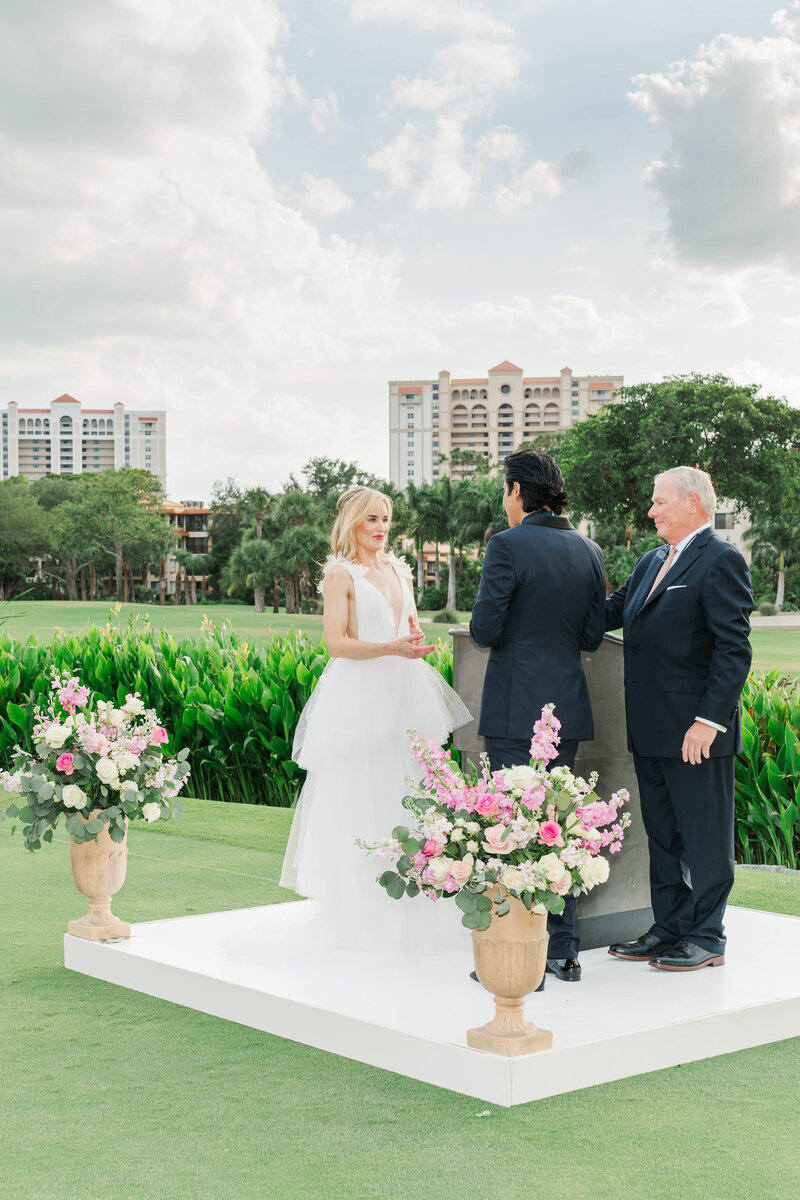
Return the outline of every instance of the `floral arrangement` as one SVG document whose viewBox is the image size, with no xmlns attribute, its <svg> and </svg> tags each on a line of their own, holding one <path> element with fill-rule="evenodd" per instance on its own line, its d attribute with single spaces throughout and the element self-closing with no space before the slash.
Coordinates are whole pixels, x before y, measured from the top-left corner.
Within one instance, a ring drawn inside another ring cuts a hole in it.
<svg viewBox="0 0 800 1200">
<path fill-rule="evenodd" d="M 184 803 L 174 800 L 189 776 L 188 748 L 182 749 L 174 759 L 164 757 L 169 736 L 154 710 L 147 708 L 138 693 L 129 694 L 121 707 L 92 694 L 77 676 L 63 678 L 54 670 L 50 700 L 46 710 L 35 708 L 33 733 L 34 755 L 17 746 L 14 755 L 14 772 L 0 771 L 3 788 L 26 797 L 24 807 L 9 806 L 0 816 L 21 819 L 26 847 L 32 851 L 53 840 L 53 832 L 63 813 L 66 817 L 66 829 L 79 842 L 95 839 L 107 824 L 112 841 L 119 842 L 125 838 L 126 820 L 141 818 L 148 822 L 183 814 Z"/>
<path fill-rule="evenodd" d="M 626 789 L 617 790 L 606 804 L 595 794 L 596 772 L 586 782 L 564 766 L 546 767 L 558 754 L 560 724 L 549 703 L 534 726 L 530 763 L 491 773 L 487 756 L 481 755 L 481 768 L 466 776 L 440 746 L 410 731 L 411 753 L 424 769 L 424 776 L 402 803 L 414 816 L 413 828 L 396 826 L 391 838 L 371 846 L 359 840 L 360 847 L 394 862 L 378 880 L 392 898 L 422 894 L 432 901 L 454 896 L 467 929 L 488 929 L 493 907 L 499 917 L 509 911 L 508 895 L 520 898 L 528 909 L 538 913 L 564 911 L 564 896 L 586 893 L 609 878 L 609 861 L 600 852 L 618 853 L 631 817 L 621 810 L 630 798 Z"/>
</svg>

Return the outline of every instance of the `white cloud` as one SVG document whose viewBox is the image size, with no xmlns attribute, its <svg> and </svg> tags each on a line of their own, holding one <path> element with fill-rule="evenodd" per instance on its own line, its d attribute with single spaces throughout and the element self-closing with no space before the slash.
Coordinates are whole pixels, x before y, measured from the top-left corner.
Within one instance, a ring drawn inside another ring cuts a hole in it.
<svg viewBox="0 0 800 1200">
<path fill-rule="evenodd" d="M 476 141 L 476 149 L 478 153 L 493 162 L 505 162 L 516 163 L 524 156 L 525 150 L 523 141 L 510 127 L 503 125 L 489 129 Z"/>
<path fill-rule="evenodd" d="M 304 172 L 301 181 L 303 189 L 299 197 L 301 206 L 305 210 L 325 218 L 333 217 L 352 208 L 354 202 L 331 178 L 315 176 Z"/>
<path fill-rule="evenodd" d="M 508 330 L 516 328 L 535 330 L 548 336 L 555 344 L 554 349 L 561 353 L 574 353 L 574 346 L 584 344 L 594 349 L 633 340 L 638 337 L 633 319 L 624 311 L 600 311 L 593 298 L 567 293 L 554 293 L 541 307 L 527 296 L 518 296 L 506 303 L 488 301 L 474 302 L 450 317 L 453 323 Z"/>
<path fill-rule="evenodd" d="M 490 113 L 504 93 L 511 93 L 520 86 L 524 55 L 515 42 L 468 37 L 437 50 L 428 72 L 411 77 L 397 74 L 383 98 L 389 114 L 403 108 L 418 114 L 376 151 L 364 158 L 368 166 L 386 176 L 387 187 L 377 195 L 407 193 L 414 209 L 464 209 L 481 195 L 480 185 L 488 164 L 508 164 L 515 169 L 507 183 L 498 183 L 492 196 L 497 209 L 506 214 L 526 209 L 536 196 L 555 196 L 563 189 L 562 176 L 554 165 L 540 160 L 524 167 L 525 146 L 520 136 L 509 125 L 496 125 L 474 132 L 476 121 Z"/>
<path fill-rule="evenodd" d="M 757 39 L 723 34 L 699 49 L 692 60 L 673 64 L 661 73 L 636 75 L 633 102 L 669 132 L 669 150 L 648 168 L 645 179 L 667 210 L 669 244 L 683 262 L 727 270 L 771 264 L 800 265 L 800 2 L 774 17 L 779 36 Z"/>
<path fill-rule="evenodd" d="M 760 383 L 762 394 L 785 398 L 795 407 L 800 407 L 800 374 L 781 371 L 752 357 L 746 357 L 726 367 L 724 374 L 740 383 Z"/>
<path fill-rule="evenodd" d="M 350 19 L 354 22 L 382 22 L 409 26 L 422 31 L 446 30 L 478 36 L 496 36 L 508 33 L 508 26 L 494 16 L 481 5 L 458 0 L 348 0 Z"/>
<path fill-rule="evenodd" d="M 537 196 L 555 197 L 564 189 L 561 174 L 553 164 L 540 160 L 529 167 L 509 186 L 502 185 L 496 189 L 493 195 L 494 202 L 499 211 L 505 215 L 514 215 L 527 209 Z"/>
<path fill-rule="evenodd" d="M 387 97 L 387 106 L 414 108 L 431 112 L 452 111 L 464 119 L 489 107 L 499 93 L 515 88 L 519 80 L 524 55 L 515 43 L 508 41 L 490 41 L 473 38 L 464 38 L 441 49 L 434 55 L 429 74 L 410 78 L 400 73 L 391 84 Z"/>
<path fill-rule="evenodd" d="M 294 88 L 276 52 L 286 27 L 276 2 L 232 0 L 224 10 L 213 0 L 162 0 L 157 8 L 126 0 L 59 0 L 49 26 L 36 8 L 17 8 L 0 32 L 0 89 L 15 85 L 24 95 L 0 124 L 0 146 L 4 167 L 0 185 L 0 335 L 8 395 L 37 406 L 66 390 L 92 406 L 119 399 L 132 406 L 163 406 L 168 409 L 170 486 L 185 493 L 197 491 L 191 480 L 225 474 L 249 463 L 248 475 L 277 483 L 298 461 L 274 412 L 287 412 L 284 394 L 298 397 L 295 419 L 308 447 L 372 458 L 375 432 L 368 424 L 354 429 L 327 395 L 327 381 L 347 364 L 375 364 L 405 337 L 420 347 L 435 346 L 429 316 L 400 304 L 397 257 L 338 237 L 326 237 L 296 208 L 280 202 L 255 147 Z M 333 181 L 308 176 L 304 182 L 306 204 L 322 216 L 350 202 Z M 253 411 L 267 414 L 262 439 L 249 436 Z"/>
</svg>

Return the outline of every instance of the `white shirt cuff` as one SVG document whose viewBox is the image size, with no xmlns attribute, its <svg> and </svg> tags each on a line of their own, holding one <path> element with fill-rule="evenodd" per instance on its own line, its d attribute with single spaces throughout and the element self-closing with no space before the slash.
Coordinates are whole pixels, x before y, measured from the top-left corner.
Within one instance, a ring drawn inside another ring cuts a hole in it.
<svg viewBox="0 0 800 1200">
<path fill-rule="evenodd" d="M 718 724 L 710 720 L 696 715 L 695 720 L 710 726 L 723 733 L 727 732 L 727 727 Z"/>
</svg>

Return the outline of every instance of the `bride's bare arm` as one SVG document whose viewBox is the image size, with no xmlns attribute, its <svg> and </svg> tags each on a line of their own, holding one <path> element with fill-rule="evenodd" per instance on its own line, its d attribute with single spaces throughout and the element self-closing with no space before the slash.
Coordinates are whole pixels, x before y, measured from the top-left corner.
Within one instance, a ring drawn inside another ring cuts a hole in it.
<svg viewBox="0 0 800 1200">
<path fill-rule="evenodd" d="M 326 573 L 324 588 L 324 635 L 330 656 L 362 660 L 394 655 L 412 659 L 424 657 L 436 648 L 423 645 L 421 636 L 413 632 L 385 643 L 374 643 L 347 636 L 347 630 L 355 603 L 353 579 L 344 567 L 334 566 Z"/>
</svg>

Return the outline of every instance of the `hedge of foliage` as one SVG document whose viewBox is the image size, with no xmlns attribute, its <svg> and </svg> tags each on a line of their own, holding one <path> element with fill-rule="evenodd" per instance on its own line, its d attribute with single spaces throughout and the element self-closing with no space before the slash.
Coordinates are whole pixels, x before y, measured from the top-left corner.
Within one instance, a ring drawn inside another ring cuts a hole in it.
<svg viewBox="0 0 800 1200">
<path fill-rule="evenodd" d="M 208 799 L 291 806 L 305 775 L 290 759 L 296 721 L 329 658 L 323 641 L 292 632 L 261 647 L 232 632 L 228 626 L 210 627 L 196 637 L 180 640 L 147 624 L 131 624 L 125 632 L 113 627 L 93 628 L 81 635 L 57 634 L 49 644 L 40 644 L 33 635 L 24 645 L 0 634 L 0 767 L 8 769 L 16 742 L 30 750 L 34 708 L 49 693 L 51 668 L 77 675 L 95 691 L 122 704 L 127 693 L 138 691 L 148 706 L 156 709 L 169 732 L 171 753 L 188 747 L 191 770 L 191 794 Z M 452 650 L 441 644 L 430 660 L 452 682 Z"/>
<path fill-rule="evenodd" d="M 57 634 L 49 644 L 40 644 L 33 635 L 24 645 L 0 634 L 0 767 L 9 768 L 15 743 L 29 749 L 34 707 L 49 692 L 51 668 L 77 675 L 94 690 L 121 703 L 128 692 L 139 691 L 146 703 L 158 711 L 170 733 L 173 754 L 187 746 L 190 753 L 192 794 L 211 799 L 289 806 L 294 802 L 304 775 L 290 759 L 295 724 L 328 659 L 324 642 L 293 631 L 261 647 L 232 632 L 227 624 L 180 641 L 146 624 L 131 624 L 125 632 L 113 627 L 93 628 L 81 636 Z M 744 752 L 736 762 L 736 857 L 741 862 L 800 867 L 800 682 L 781 679 L 777 670 L 766 676 L 750 675 L 742 697 Z M 429 660 L 452 684 L 452 648 L 441 643 Z"/>
<path fill-rule="evenodd" d="M 800 867 L 800 682 L 781 678 L 778 670 L 766 675 L 750 675 L 742 696 L 742 719 L 743 753 L 736 761 L 736 857 L 739 862 Z"/>
</svg>

